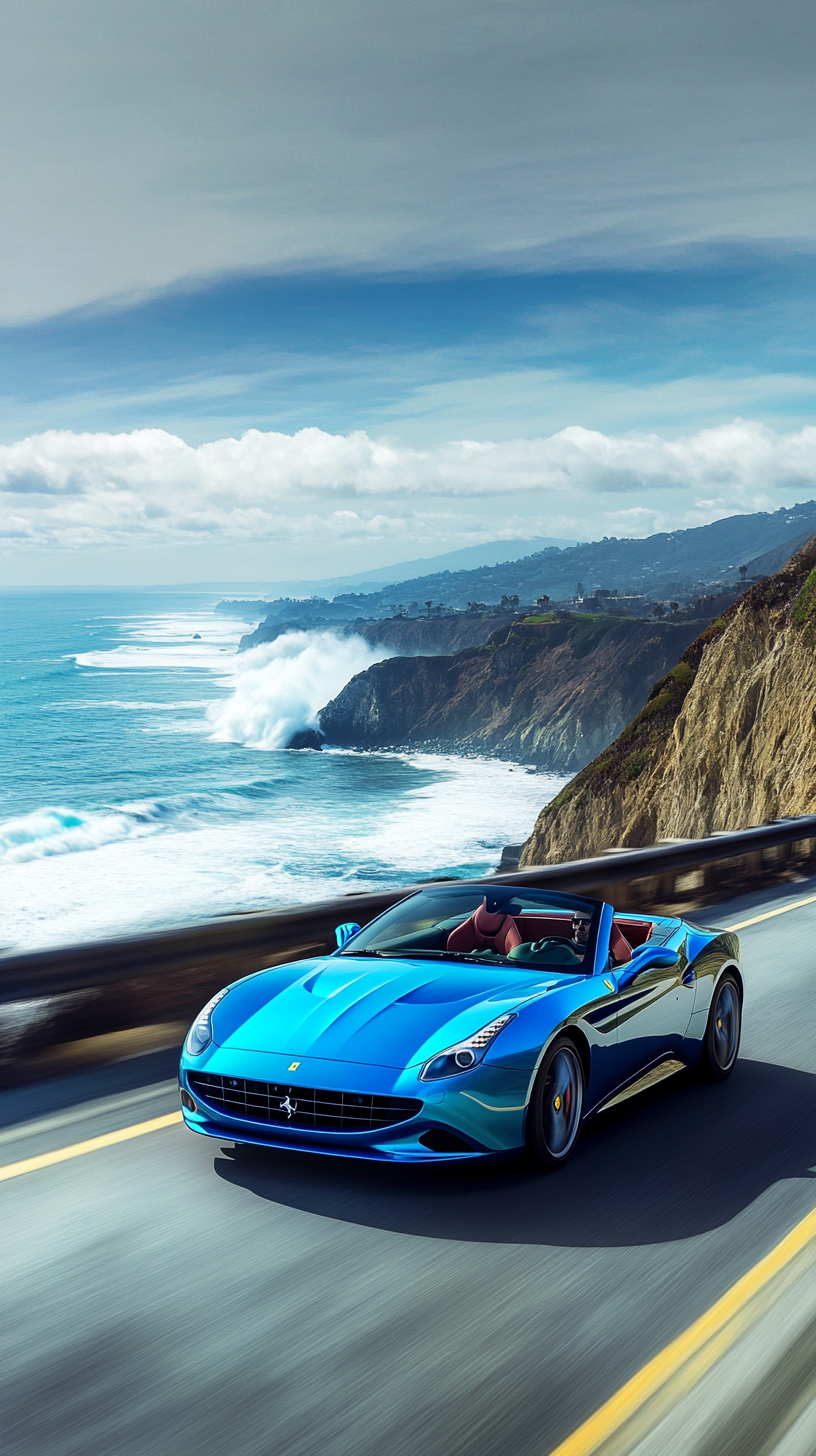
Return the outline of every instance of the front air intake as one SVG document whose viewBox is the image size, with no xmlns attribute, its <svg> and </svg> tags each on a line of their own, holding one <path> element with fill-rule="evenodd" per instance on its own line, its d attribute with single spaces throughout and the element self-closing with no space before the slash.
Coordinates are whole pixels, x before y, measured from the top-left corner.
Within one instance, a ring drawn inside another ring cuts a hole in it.
<svg viewBox="0 0 816 1456">
<path fill-rule="evenodd" d="M 201 1100 L 231 1116 L 271 1124 L 335 1132 L 365 1132 L 385 1128 L 408 1120 L 421 1111 L 423 1105 L 421 1100 L 276 1084 L 204 1073 L 187 1074 L 189 1082 Z"/>
<path fill-rule="evenodd" d="M 439 1153 L 474 1153 L 474 1147 L 449 1129 L 435 1128 L 425 1133 L 420 1137 L 419 1142 L 431 1151 Z"/>
</svg>

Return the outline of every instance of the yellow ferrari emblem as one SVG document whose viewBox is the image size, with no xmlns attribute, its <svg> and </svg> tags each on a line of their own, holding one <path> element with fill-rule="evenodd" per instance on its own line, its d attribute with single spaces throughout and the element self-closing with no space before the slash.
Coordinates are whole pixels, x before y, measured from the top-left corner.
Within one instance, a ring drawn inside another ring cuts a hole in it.
<svg viewBox="0 0 816 1456">
<path fill-rule="evenodd" d="M 556 1111 L 560 1111 L 561 1105 L 561 1098 L 560 1094 L 555 1097 L 554 1103 L 554 1107 Z"/>
<path fill-rule="evenodd" d="M 300 1063 L 299 1061 L 295 1061 L 290 1064 L 288 1071 L 295 1071 L 299 1067 Z"/>
<path fill-rule="evenodd" d="M 611 992 L 615 990 L 614 983 L 610 980 L 604 977 L 604 983 Z"/>
</svg>

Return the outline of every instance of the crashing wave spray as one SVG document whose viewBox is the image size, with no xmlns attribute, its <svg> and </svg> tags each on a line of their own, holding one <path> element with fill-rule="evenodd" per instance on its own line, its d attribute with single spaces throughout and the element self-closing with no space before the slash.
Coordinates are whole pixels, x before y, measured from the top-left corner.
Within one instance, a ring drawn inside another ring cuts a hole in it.
<svg viewBox="0 0 816 1456">
<path fill-rule="evenodd" d="M 391 653 L 372 646 L 359 637 L 340 637 L 329 631 L 318 632 L 296 631 L 244 653 L 236 664 L 234 692 L 227 700 L 212 704 L 207 711 L 213 739 L 265 750 L 285 748 L 297 733 L 316 728 L 318 710 L 336 696 L 351 678 Z"/>
</svg>

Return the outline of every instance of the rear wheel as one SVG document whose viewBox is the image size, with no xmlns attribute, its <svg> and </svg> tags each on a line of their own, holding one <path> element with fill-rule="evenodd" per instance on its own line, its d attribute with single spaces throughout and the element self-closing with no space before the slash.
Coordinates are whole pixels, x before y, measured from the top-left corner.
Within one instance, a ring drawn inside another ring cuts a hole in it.
<svg viewBox="0 0 816 1456">
<path fill-rule="evenodd" d="M 722 1081 L 729 1076 L 737 1060 L 741 1035 L 742 999 L 739 986 L 732 973 L 726 972 L 716 987 L 709 1014 L 700 1062 L 700 1072 L 707 1080 Z"/>
<path fill-rule="evenodd" d="M 585 1081 L 583 1065 L 574 1043 L 567 1037 L 556 1039 L 546 1054 L 535 1081 L 528 1114 L 528 1149 L 535 1162 L 543 1168 L 554 1169 L 564 1163 L 572 1151 L 579 1134 L 583 1114 Z"/>
</svg>

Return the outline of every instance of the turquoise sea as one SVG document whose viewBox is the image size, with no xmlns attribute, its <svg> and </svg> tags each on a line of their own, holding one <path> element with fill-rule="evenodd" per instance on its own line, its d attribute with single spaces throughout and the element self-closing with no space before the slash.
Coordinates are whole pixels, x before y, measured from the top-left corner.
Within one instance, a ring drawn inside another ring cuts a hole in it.
<svg viewBox="0 0 816 1456">
<path fill-rule="evenodd" d="M 1 945 L 6 948 L 68 943 L 257 908 L 288 904 L 435 875 L 480 873 L 495 867 L 502 846 L 525 838 L 538 812 L 565 780 L 495 760 L 415 753 L 297 752 L 280 748 L 292 729 L 313 722 L 316 711 L 376 657 L 361 639 L 340 640 L 329 633 L 297 633 L 238 657 L 238 638 L 255 624 L 213 615 L 222 591 L 179 588 L 78 591 L 25 591 L 1 593 L 3 774 L 0 804 Z"/>
</svg>

